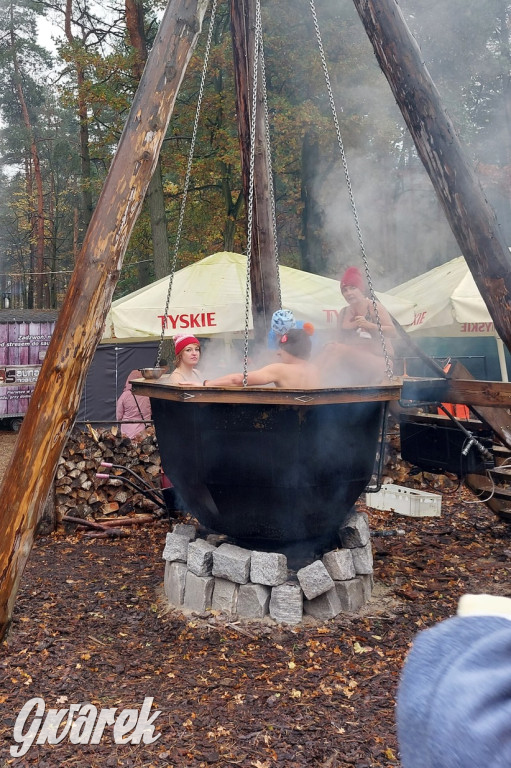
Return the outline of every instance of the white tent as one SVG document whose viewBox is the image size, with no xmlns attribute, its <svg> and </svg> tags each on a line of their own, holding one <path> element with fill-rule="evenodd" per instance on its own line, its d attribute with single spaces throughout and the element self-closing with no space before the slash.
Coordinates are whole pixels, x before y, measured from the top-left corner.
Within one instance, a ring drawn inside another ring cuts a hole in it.
<svg viewBox="0 0 511 768">
<path fill-rule="evenodd" d="M 503 382 L 508 380 L 503 343 L 496 333 L 492 319 L 463 256 L 461 256 L 424 273 L 388 291 L 393 296 L 409 300 L 415 304 L 415 315 L 413 323 L 406 330 L 418 336 L 460 337 L 487 336 L 495 338 Z"/>
<path fill-rule="evenodd" d="M 246 256 L 237 253 L 219 252 L 176 272 L 174 276 L 169 307 L 165 324 L 165 336 L 172 336 L 176 333 L 188 331 L 203 337 L 243 332 L 245 325 Z M 312 323 L 316 330 L 335 330 L 338 312 L 345 303 L 341 294 L 338 281 L 281 265 L 280 274 L 283 307 L 292 310 L 297 320 Z M 166 277 L 113 302 L 106 324 L 104 338 L 127 339 L 160 338 L 170 277 Z M 387 294 L 377 294 L 383 305 L 405 326 L 413 322 L 414 314 L 413 303 Z M 252 321 L 250 312 L 250 329 Z"/>
</svg>

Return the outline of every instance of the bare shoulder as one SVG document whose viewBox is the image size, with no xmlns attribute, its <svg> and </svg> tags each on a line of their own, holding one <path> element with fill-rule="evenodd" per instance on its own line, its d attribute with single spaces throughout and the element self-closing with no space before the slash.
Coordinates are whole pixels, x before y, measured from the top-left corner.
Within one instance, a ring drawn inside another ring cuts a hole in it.
<svg viewBox="0 0 511 768">
<path fill-rule="evenodd" d="M 183 375 L 180 371 L 174 370 L 166 379 L 165 383 L 172 384 L 176 384 L 181 383 L 184 379 Z"/>
</svg>

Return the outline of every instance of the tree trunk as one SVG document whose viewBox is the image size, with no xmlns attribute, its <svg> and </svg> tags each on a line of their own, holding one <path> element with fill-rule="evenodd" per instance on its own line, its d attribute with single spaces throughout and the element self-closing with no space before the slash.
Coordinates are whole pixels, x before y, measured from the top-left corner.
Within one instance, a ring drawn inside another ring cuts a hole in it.
<svg viewBox="0 0 511 768">
<path fill-rule="evenodd" d="M 251 280 L 253 324 L 256 343 L 264 343 L 270 326 L 272 314 L 279 306 L 277 266 L 275 262 L 275 246 L 270 204 L 267 151 L 264 126 L 264 107 L 259 73 L 256 122 L 255 172 L 251 253 Z M 236 106 L 241 152 L 243 189 L 248 208 L 249 192 L 250 146 L 250 124 L 252 109 L 253 72 L 254 68 L 255 5 L 252 0 L 231 0 L 231 24 L 236 92 Z"/>
<path fill-rule="evenodd" d="M 483 297 L 499 334 L 507 348 L 511 350 L 511 256 L 499 228 L 494 212 L 486 199 L 469 160 L 457 136 L 453 125 L 442 107 L 437 90 L 422 60 L 420 50 L 408 28 L 396 0 L 353 0 L 369 37 L 380 65 L 389 83 L 416 145 L 418 152 L 434 186 L 454 235 Z"/>
<path fill-rule="evenodd" d="M 323 250 L 320 234 L 323 229 L 323 215 L 314 190 L 314 181 L 318 173 L 320 158 L 318 139 L 314 131 L 307 131 L 302 141 L 301 184 L 301 199 L 303 204 L 302 217 L 302 238 L 300 242 L 302 270 L 323 275 L 328 275 L 328 265 Z"/>
<path fill-rule="evenodd" d="M 223 250 L 227 252 L 233 252 L 234 250 L 235 233 L 236 229 L 236 223 L 234 219 L 228 217 L 225 222 L 223 234 Z"/>
<path fill-rule="evenodd" d="M 162 278 L 170 274 L 170 256 L 167 231 L 167 224 L 162 176 L 161 162 L 159 158 L 155 171 L 151 180 L 146 197 L 146 202 L 149 210 L 152 238 L 154 270 L 156 279 Z M 131 44 L 137 53 L 133 69 L 133 75 L 137 83 L 140 80 L 147 57 L 147 44 L 145 34 L 144 8 L 141 0 L 125 0 L 125 14 L 128 34 Z M 150 281 L 149 263 L 140 263 L 138 267 L 139 286 L 147 285 Z"/>
<path fill-rule="evenodd" d="M 15 86 L 25 129 L 30 143 L 29 149 L 32 163 L 36 192 L 36 200 L 37 206 L 32 215 L 32 228 L 34 240 L 35 260 L 35 284 L 36 288 L 35 295 L 35 302 L 36 308 L 43 308 L 43 291 L 45 271 L 44 253 L 45 249 L 44 236 L 44 202 L 42 176 L 37 145 L 26 102 L 22 82 L 22 76 L 16 51 L 16 43 L 14 37 L 14 31 L 11 24 L 11 44 Z"/>
<path fill-rule="evenodd" d="M 83 245 L 37 383 L 0 491 L 0 515 L 3 530 L 0 539 L 0 639 L 4 636 L 9 624 L 20 579 L 33 542 L 34 531 L 55 473 L 59 457 L 76 416 L 87 371 L 99 341 L 132 229 L 138 215 L 161 148 L 180 83 L 198 36 L 208 0 L 172 0 L 168 5 Z"/>
<path fill-rule="evenodd" d="M 46 288 L 47 300 L 46 306 L 53 309 L 57 307 L 57 295 L 58 291 L 57 282 L 57 231 L 55 207 L 55 177 L 52 169 L 49 176 L 50 186 L 50 190 L 48 208 L 48 216 L 47 218 L 49 226 L 48 241 L 48 259 L 49 269 L 47 275 L 47 284 Z"/>
<path fill-rule="evenodd" d="M 222 194 L 225 206 L 225 221 L 223 233 L 223 250 L 229 252 L 233 252 L 234 248 L 236 229 L 236 225 L 244 200 L 243 191 L 238 193 L 235 200 L 233 200 L 231 181 L 232 172 L 231 167 L 221 161 L 222 184 Z"/>
<path fill-rule="evenodd" d="M 93 214 L 93 203 L 91 185 L 91 165 L 89 143 L 89 125 L 85 92 L 86 76 L 85 69 L 78 55 L 75 55 L 74 65 L 76 69 L 77 81 L 77 91 L 80 153 L 81 173 L 81 192 L 83 208 L 83 220 L 84 228 L 87 229 Z M 65 17 L 65 32 L 67 40 L 75 51 L 77 44 L 72 32 L 72 0 L 66 0 Z"/>
<path fill-rule="evenodd" d="M 171 262 L 170 255 L 167 228 L 167 220 L 165 206 L 165 201 L 162 178 L 161 160 L 159 159 L 148 189 L 146 200 L 150 216 L 152 238 L 154 271 L 157 280 L 169 275 Z M 141 285 L 147 284 L 142 282 Z"/>
<path fill-rule="evenodd" d="M 36 260 L 34 244 L 31 238 L 29 244 L 29 267 L 28 276 L 25 272 L 24 279 L 24 302 L 23 306 L 29 309 L 34 309 L 34 276 L 36 269 Z M 33 189 L 32 166 L 30 159 L 27 155 L 24 162 L 25 169 L 25 186 L 27 198 L 27 221 L 29 229 L 32 223 L 31 210 L 31 206 L 30 202 L 33 195 Z"/>
<path fill-rule="evenodd" d="M 499 42 L 500 54 L 503 61 L 507 63 L 507 67 L 504 67 L 502 78 L 502 98 L 504 102 L 505 130 L 506 128 L 505 140 L 499 142 L 500 155 L 501 165 L 508 169 L 511 163 L 511 55 L 509 34 L 510 18 L 510 10 L 508 0 L 501 0 L 500 6 L 498 14 L 500 19 Z M 511 205 L 510 195 L 506 195 L 505 202 L 507 215 L 509 218 Z"/>
</svg>

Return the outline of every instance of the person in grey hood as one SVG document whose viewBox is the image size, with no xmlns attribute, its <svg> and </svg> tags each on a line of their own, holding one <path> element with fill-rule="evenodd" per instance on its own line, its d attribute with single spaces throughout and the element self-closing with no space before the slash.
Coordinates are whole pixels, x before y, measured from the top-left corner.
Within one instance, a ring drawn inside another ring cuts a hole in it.
<svg viewBox="0 0 511 768">
<path fill-rule="evenodd" d="M 404 665 L 397 696 L 397 729 L 402 768 L 511 768 L 511 598 L 486 595 L 464 595 L 460 601 L 457 615 L 419 633 Z"/>
</svg>

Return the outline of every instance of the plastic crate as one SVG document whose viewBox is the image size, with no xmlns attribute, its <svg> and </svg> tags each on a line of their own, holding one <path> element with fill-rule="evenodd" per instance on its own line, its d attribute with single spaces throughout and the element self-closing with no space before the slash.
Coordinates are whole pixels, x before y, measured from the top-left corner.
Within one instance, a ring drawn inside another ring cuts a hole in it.
<svg viewBox="0 0 511 768">
<path fill-rule="evenodd" d="M 366 493 L 366 505 L 373 508 L 382 510 L 393 511 L 402 515 L 414 517 L 420 517 L 441 516 L 441 495 L 408 488 L 392 484 L 387 484 L 382 486 L 381 491 L 374 493 Z"/>
</svg>

